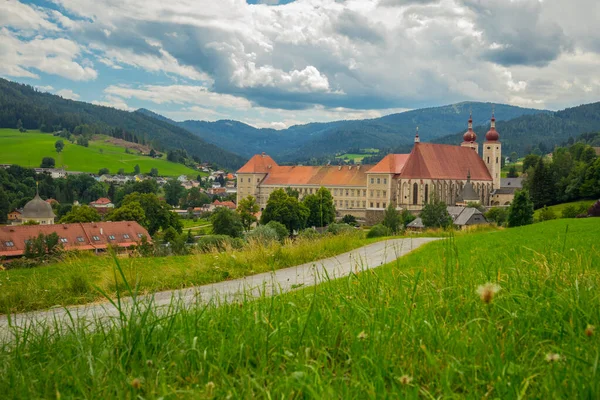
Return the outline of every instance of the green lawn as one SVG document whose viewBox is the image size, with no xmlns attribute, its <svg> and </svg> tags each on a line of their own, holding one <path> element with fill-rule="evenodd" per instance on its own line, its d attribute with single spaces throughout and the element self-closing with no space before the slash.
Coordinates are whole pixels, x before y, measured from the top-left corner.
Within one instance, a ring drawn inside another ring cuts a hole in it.
<svg viewBox="0 0 600 400">
<path fill-rule="evenodd" d="M 348 153 L 337 156 L 335 157 L 338 159 L 350 160 L 354 160 L 356 162 L 362 162 L 363 159 L 379 152 L 379 149 L 376 149 L 370 148 L 368 149 L 361 149 L 361 153 Z"/>
<path fill-rule="evenodd" d="M 389 398 L 518 399 L 600 398 L 600 331 L 600 299 L 600 219 L 557 220 L 518 228 L 466 235 L 430 244 L 393 263 L 312 288 L 307 288 L 289 294 L 227 305 L 201 304 L 195 309 L 175 305 L 168 316 L 145 311 L 124 315 L 114 328 L 105 327 L 93 334 L 78 326 L 59 335 L 29 331 L 20 335 L 16 343 L 5 345 L 0 352 L 0 391 L 7 398 L 262 398 L 293 399 L 316 398 L 369 399 Z"/>
<path fill-rule="evenodd" d="M 562 214 L 562 210 L 568 206 L 572 205 L 577 208 L 581 208 L 586 210 L 595 202 L 592 200 L 583 200 L 550 206 L 548 208 L 553 210 L 557 218 L 561 218 Z M 534 218 L 535 220 L 539 219 L 539 215 L 542 209 L 537 209 L 534 214 Z"/>
<path fill-rule="evenodd" d="M 14 129 L 0 129 L 0 140 L 2 144 L 0 148 L 0 159 L 3 164 L 16 164 L 26 167 L 39 167 L 43 157 L 53 157 L 56 161 L 56 167 L 64 166 L 66 170 L 96 173 L 102 168 L 108 168 L 114 174 L 123 167 L 127 173 L 133 172 L 135 164 L 139 165 L 142 173 L 148 173 L 153 168 L 157 168 L 161 176 L 176 176 L 185 174 L 195 178 L 200 172 L 180 164 L 169 162 L 164 159 L 154 159 L 136 154 L 126 154 L 124 148 L 103 141 L 107 138 L 99 134 L 100 140 L 91 141 L 88 148 L 73 144 L 63 139 L 65 147 L 62 153 L 56 154 L 54 143 L 61 138 L 36 131 L 29 131 L 22 133 Z"/>
</svg>

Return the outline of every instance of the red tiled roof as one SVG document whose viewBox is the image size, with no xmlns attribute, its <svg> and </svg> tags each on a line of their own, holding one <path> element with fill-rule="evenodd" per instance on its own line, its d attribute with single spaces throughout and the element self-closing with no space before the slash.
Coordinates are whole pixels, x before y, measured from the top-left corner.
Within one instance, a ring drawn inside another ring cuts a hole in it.
<svg viewBox="0 0 600 400">
<path fill-rule="evenodd" d="M 99 199 L 90 203 L 90 205 L 105 205 L 111 203 L 111 200 L 107 198 L 103 197 L 104 198 L 99 198 Z"/>
<path fill-rule="evenodd" d="M 67 239 L 66 243 L 60 242 L 65 250 L 82 250 L 105 249 L 110 245 L 122 247 L 127 247 L 138 244 L 141 239 L 138 234 L 144 235 L 150 240 L 152 239 L 146 230 L 135 221 L 120 221 L 115 222 L 76 223 L 70 224 L 4 226 L 0 227 L 0 256 L 19 256 L 24 254 L 25 248 L 25 241 L 36 237 L 41 233 L 48 235 L 55 232 L 61 238 Z M 8 246 L 7 242 L 12 242 L 13 246 Z M 109 239 L 112 235 L 115 239 Z"/>
<path fill-rule="evenodd" d="M 369 170 L 369 173 L 384 173 L 399 174 L 402 170 L 408 159 L 411 154 L 388 154 L 377 164 Z"/>
<path fill-rule="evenodd" d="M 301 185 L 324 186 L 365 186 L 367 177 L 366 175 L 372 165 L 350 166 L 346 165 L 344 166 L 283 166 L 272 169 L 262 183 L 264 185 Z"/>
<path fill-rule="evenodd" d="M 236 173 L 266 173 L 270 171 L 273 167 L 278 167 L 277 163 L 269 156 L 263 153 L 259 155 L 255 155 L 243 166 Z"/>
<path fill-rule="evenodd" d="M 213 205 L 218 206 L 222 206 L 227 207 L 231 209 L 236 209 L 236 206 L 234 202 L 230 201 L 223 201 L 215 200 L 213 203 Z"/>
<path fill-rule="evenodd" d="M 472 180 L 482 180 L 493 181 L 484 162 L 472 148 L 428 143 L 416 143 L 401 173 L 401 178 L 434 179 L 466 179 L 468 173 L 470 170 Z"/>
</svg>

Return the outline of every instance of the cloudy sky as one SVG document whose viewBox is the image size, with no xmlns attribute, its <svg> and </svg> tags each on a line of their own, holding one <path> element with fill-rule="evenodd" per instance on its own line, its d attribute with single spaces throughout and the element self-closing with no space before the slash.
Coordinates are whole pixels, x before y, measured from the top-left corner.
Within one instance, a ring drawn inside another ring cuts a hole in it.
<svg viewBox="0 0 600 400">
<path fill-rule="evenodd" d="M 537 108 L 558 109 L 600 100 L 600 34 L 597 27 L 600 3 L 595 0 L 207 0 L 0 0 L 0 75 L 66 97 L 129 110 L 145 107 L 175 119 L 236 119 L 255 126 L 280 128 L 298 123 L 344 119 L 376 117 L 401 110 L 446 104 L 467 100 L 492 101 Z"/>
</svg>

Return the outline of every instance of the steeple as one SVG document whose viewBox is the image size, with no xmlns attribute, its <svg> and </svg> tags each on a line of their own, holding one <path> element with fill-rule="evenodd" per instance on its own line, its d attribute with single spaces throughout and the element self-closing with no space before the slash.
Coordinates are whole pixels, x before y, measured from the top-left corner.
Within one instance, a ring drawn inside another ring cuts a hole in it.
<svg viewBox="0 0 600 400">
<path fill-rule="evenodd" d="M 414 140 L 415 143 L 419 143 L 420 142 L 419 133 L 419 129 L 417 125 L 416 130 L 416 134 Z"/>
</svg>

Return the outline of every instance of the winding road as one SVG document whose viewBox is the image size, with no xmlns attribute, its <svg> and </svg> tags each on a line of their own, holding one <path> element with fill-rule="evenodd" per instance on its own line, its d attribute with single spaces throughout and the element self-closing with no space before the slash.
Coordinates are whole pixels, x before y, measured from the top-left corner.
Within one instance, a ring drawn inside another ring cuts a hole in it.
<svg viewBox="0 0 600 400">
<path fill-rule="evenodd" d="M 159 312 L 165 312 L 174 302 L 186 306 L 192 306 L 212 301 L 216 303 L 231 302 L 239 300 L 256 298 L 261 296 L 284 293 L 298 288 L 310 286 L 329 280 L 347 276 L 353 272 L 374 268 L 390 262 L 425 244 L 438 239 L 434 238 L 406 238 L 376 242 L 336 256 L 297 266 L 227 281 L 179 290 L 166 291 L 138 297 L 142 304 L 150 304 Z M 119 310 L 109 302 L 77 306 L 57 307 L 41 311 L 0 316 L 0 340 L 9 340 L 17 334 L 26 330 L 47 327 L 64 330 L 74 325 L 92 327 L 96 324 L 116 321 L 119 316 Z M 130 310 L 133 304 L 132 298 L 121 298 L 122 310 Z"/>
</svg>

